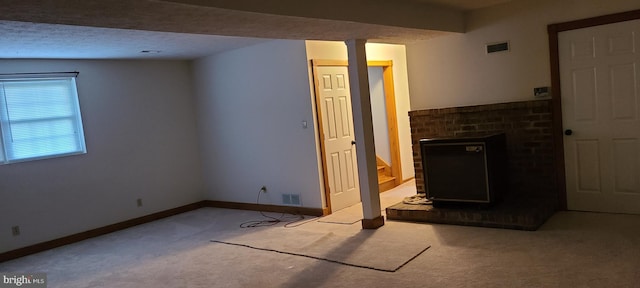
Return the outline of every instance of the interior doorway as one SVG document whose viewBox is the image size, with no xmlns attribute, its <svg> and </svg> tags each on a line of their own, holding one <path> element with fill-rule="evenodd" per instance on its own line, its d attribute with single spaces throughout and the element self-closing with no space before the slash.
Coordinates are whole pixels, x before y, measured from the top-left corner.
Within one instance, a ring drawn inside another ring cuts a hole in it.
<svg viewBox="0 0 640 288">
<path fill-rule="evenodd" d="M 632 47 L 638 47 L 639 41 L 634 35 L 640 34 L 639 10 L 549 25 L 549 39 L 552 73 L 552 92 L 554 99 L 554 126 L 556 155 L 558 160 L 557 177 L 561 208 L 576 210 L 640 214 L 640 135 L 636 135 L 640 128 L 638 100 L 638 85 L 640 77 L 635 68 L 639 64 L 638 52 Z"/>
<path fill-rule="evenodd" d="M 381 142 L 388 141 L 389 161 L 388 163 L 385 158 L 381 157 L 385 163 L 378 163 L 388 165 L 390 172 L 391 179 L 394 183 L 392 188 L 403 183 L 402 169 L 402 165 L 400 153 L 397 119 L 397 114 L 393 74 L 393 61 L 368 61 L 370 76 L 373 69 L 382 69 L 382 80 L 384 103 L 386 118 L 384 122 L 386 122 L 387 129 L 386 133 L 382 133 L 387 137 L 379 137 L 380 133 L 374 135 L 376 138 L 376 142 L 381 141 Z M 377 153 L 379 156 L 383 153 Z M 376 100 L 372 99 L 372 103 Z"/>
<path fill-rule="evenodd" d="M 355 145 L 351 145 L 353 138 L 353 129 L 348 80 L 348 62 L 344 60 L 312 60 L 313 78 L 315 93 L 316 110 L 318 121 L 322 168 L 325 191 L 326 206 L 324 209 L 326 215 L 360 202 Z M 389 171 L 393 178 L 393 187 L 400 185 L 402 181 L 402 174 L 397 126 L 397 117 L 393 79 L 392 61 L 369 61 L 368 66 L 373 67 L 378 67 L 382 69 L 382 76 L 385 106 L 390 159 Z"/>
<path fill-rule="evenodd" d="M 640 19 L 562 32 L 559 36 L 559 50 L 563 121 L 565 132 L 564 144 L 568 210 L 573 210 L 640 214 L 640 117 L 638 109 L 638 84 L 640 80 L 636 69 L 640 64 L 640 54 L 633 49 L 640 44 L 634 35 L 640 33 Z"/>
<path fill-rule="evenodd" d="M 313 72 L 316 100 L 316 106 L 320 138 L 326 201 L 330 212 L 340 210 L 360 202 L 360 194 L 354 131 L 348 70 L 348 65 L 344 63 L 331 61 L 313 60 Z"/>
</svg>

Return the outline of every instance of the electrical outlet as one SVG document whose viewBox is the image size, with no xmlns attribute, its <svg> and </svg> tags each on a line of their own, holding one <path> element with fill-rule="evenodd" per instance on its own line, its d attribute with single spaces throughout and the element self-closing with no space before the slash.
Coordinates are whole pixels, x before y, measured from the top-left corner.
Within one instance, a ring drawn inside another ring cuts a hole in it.
<svg viewBox="0 0 640 288">
<path fill-rule="evenodd" d="M 15 236 L 19 236 L 20 234 L 20 227 L 18 226 L 13 226 L 12 228 L 11 226 L 12 235 Z"/>
<path fill-rule="evenodd" d="M 142 200 L 143 199 L 139 198 L 137 200 L 136 199 L 137 207 L 142 207 L 143 205 Z"/>
<path fill-rule="evenodd" d="M 262 186 L 260 190 L 260 192 L 266 193 L 267 191 L 267 187 L 266 186 Z"/>
<path fill-rule="evenodd" d="M 550 95 L 549 88 L 550 87 L 537 87 L 535 88 L 534 89 L 534 97 L 546 97 Z"/>
</svg>

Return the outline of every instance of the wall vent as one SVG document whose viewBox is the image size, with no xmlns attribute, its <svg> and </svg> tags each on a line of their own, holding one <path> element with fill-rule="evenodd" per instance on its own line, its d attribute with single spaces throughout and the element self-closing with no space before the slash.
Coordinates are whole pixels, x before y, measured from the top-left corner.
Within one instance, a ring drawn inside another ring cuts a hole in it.
<svg viewBox="0 0 640 288">
<path fill-rule="evenodd" d="M 299 205 L 301 204 L 300 199 L 300 195 L 298 194 L 291 194 L 290 199 L 291 197 L 291 204 L 295 205 Z"/>
<path fill-rule="evenodd" d="M 509 42 L 502 42 L 498 43 L 486 44 L 486 53 L 488 54 L 506 51 L 510 51 L 510 47 Z"/>
<path fill-rule="evenodd" d="M 300 196 L 299 194 L 282 194 L 282 203 L 286 205 L 301 205 Z"/>
</svg>

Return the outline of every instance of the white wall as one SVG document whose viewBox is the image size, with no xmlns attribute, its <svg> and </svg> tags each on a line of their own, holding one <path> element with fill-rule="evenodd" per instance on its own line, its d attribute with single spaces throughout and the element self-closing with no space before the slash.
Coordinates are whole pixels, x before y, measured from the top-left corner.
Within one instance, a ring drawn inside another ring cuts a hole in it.
<svg viewBox="0 0 640 288">
<path fill-rule="evenodd" d="M 404 45 L 398 45 L 371 43 L 366 43 L 367 60 L 393 61 L 393 67 L 394 85 L 396 100 L 396 109 L 398 121 L 398 130 L 400 150 L 400 155 L 402 163 L 402 173 L 404 180 L 414 177 L 413 158 L 411 144 L 411 137 L 408 113 L 410 109 L 409 81 L 407 71 L 407 57 Z M 317 59 L 348 60 L 347 48 L 344 42 L 318 41 L 306 41 L 307 55 L 307 59 Z"/>
<path fill-rule="evenodd" d="M 88 153 L 83 155 L 11 164 L 0 166 L 0 252 L 7 251 L 191 203 L 202 200 L 202 182 L 195 125 L 194 102 L 192 95 L 189 63 L 181 61 L 91 61 L 69 60 L 0 60 L 0 73 L 75 71 L 80 72 L 77 82 Z M 20 225 L 21 236 L 11 237 L 10 226 Z M 143 198 L 143 208 L 136 207 L 136 198 Z"/>
<path fill-rule="evenodd" d="M 371 100 L 372 122 L 373 122 L 374 138 L 376 155 L 388 164 L 392 164 L 387 119 L 387 115 L 384 86 L 383 73 L 383 67 L 368 67 L 369 84 L 369 88 Z"/>
<path fill-rule="evenodd" d="M 275 40 L 269 42 L 234 50 L 197 60 L 194 65 L 194 75 L 198 107 L 198 122 L 207 199 L 232 202 L 255 203 L 260 186 L 267 185 L 268 192 L 260 197 L 260 204 L 282 205 L 282 194 L 300 194 L 303 207 L 322 208 L 318 162 L 313 124 L 313 114 L 307 72 L 304 41 Z M 302 128 L 302 121 L 307 121 L 309 128 Z"/>
<path fill-rule="evenodd" d="M 415 177 L 414 173 L 410 126 L 408 114 L 410 110 L 410 99 L 409 80 L 407 65 L 407 57 L 404 45 L 392 45 L 388 44 L 366 43 L 367 60 L 393 60 L 393 66 L 394 89 L 396 98 L 396 108 L 400 155 L 402 163 L 402 171 L 403 181 Z"/>
<path fill-rule="evenodd" d="M 408 70 L 410 75 L 411 105 L 412 110 L 533 100 L 533 87 L 550 86 L 550 72 L 547 25 L 557 23 L 631 10 L 640 9 L 640 1 L 616 0 L 519 0 L 496 6 L 470 12 L 468 16 L 467 33 L 461 34 L 453 34 L 407 45 Z M 507 53 L 486 54 L 484 44 L 509 40 L 512 50 Z"/>
</svg>

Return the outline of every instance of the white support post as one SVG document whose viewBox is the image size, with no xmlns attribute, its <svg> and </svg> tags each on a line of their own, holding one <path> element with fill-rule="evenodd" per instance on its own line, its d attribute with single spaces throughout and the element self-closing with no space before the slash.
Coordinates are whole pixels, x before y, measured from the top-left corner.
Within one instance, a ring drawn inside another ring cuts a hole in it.
<svg viewBox="0 0 640 288">
<path fill-rule="evenodd" d="M 360 192 L 363 209 L 363 216 L 362 225 L 363 229 L 375 229 L 384 225 L 384 218 L 381 214 L 381 207 L 379 193 L 375 147 L 369 86 L 368 71 L 365 46 L 366 40 L 347 40 L 350 87 L 353 114 L 354 130 L 356 143 L 357 159 L 357 163 L 360 186 Z"/>
</svg>

